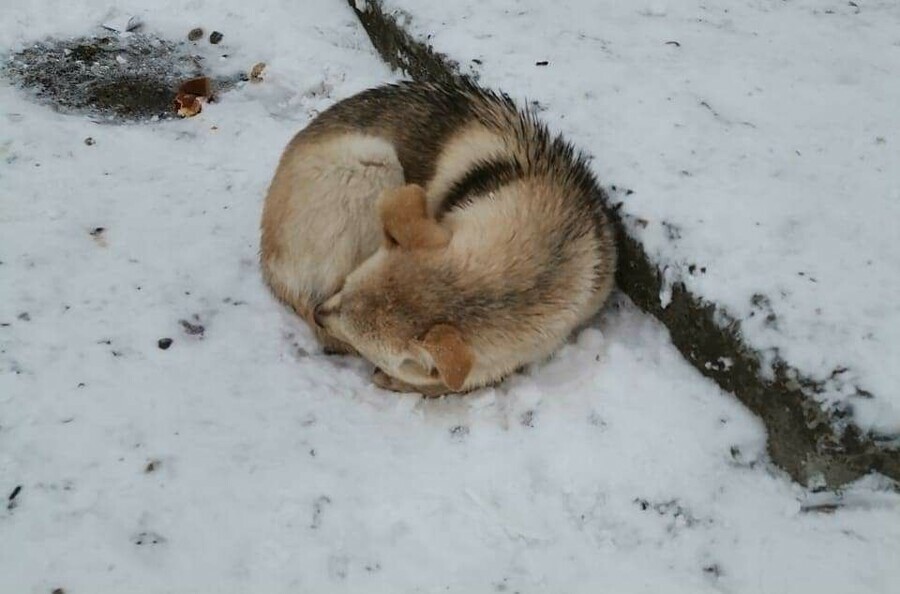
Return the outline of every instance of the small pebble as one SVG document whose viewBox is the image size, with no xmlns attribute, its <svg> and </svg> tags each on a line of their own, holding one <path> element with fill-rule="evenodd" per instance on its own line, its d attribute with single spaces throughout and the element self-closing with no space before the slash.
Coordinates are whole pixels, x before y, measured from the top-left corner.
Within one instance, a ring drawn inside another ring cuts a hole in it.
<svg viewBox="0 0 900 594">
<path fill-rule="evenodd" d="M 193 29 L 189 32 L 187 36 L 189 41 L 196 41 L 203 37 L 204 33 L 203 29 L 200 27 L 198 27 Z"/>
<path fill-rule="evenodd" d="M 209 42 L 212 44 L 216 44 L 220 43 L 224 36 L 221 32 L 213 31 L 209 37 Z"/>
<path fill-rule="evenodd" d="M 162 350 L 166 350 L 173 344 L 173 339 L 169 338 L 162 338 L 158 340 L 158 348 Z"/>
<path fill-rule="evenodd" d="M 22 490 L 22 485 L 17 485 L 8 497 L 7 510 L 12 510 L 17 507 L 17 503 L 16 498 Z"/>
<path fill-rule="evenodd" d="M 84 144 L 88 146 L 92 146 L 97 142 L 91 137 L 86 137 L 84 140 Z"/>
</svg>

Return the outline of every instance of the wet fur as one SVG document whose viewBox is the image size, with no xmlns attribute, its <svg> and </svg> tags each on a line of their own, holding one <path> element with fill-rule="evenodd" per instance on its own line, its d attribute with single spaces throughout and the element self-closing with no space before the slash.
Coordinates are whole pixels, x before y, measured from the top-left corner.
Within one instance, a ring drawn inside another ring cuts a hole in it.
<svg viewBox="0 0 900 594">
<path fill-rule="evenodd" d="M 582 156 L 559 137 L 551 136 L 531 113 L 519 111 L 509 98 L 473 87 L 407 83 L 371 89 L 339 103 L 322 114 L 292 140 L 283 155 L 265 202 L 262 225 L 261 260 L 263 275 L 275 294 L 309 322 L 326 348 L 360 352 L 382 369 L 375 382 L 386 388 L 427 392 L 464 391 L 495 382 L 523 365 L 543 359 L 555 351 L 575 327 L 596 313 L 611 290 L 616 257 L 611 230 L 601 209 L 602 192 Z M 313 310 L 325 312 L 327 331 L 315 324 Z M 470 361 L 461 382 L 458 361 Z M 444 374 L 456 368 L 450 387 Z"/>
</svg>

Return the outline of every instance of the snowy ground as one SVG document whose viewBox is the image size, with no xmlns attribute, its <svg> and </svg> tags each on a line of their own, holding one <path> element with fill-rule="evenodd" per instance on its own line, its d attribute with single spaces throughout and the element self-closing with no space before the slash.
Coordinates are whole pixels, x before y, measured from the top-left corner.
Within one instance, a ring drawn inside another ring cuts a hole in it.
<svg viewBox="0 0 900 594">
<path fill-rule="evenodd" d="M 546 118 L 594 154 L 600 179 L 634 190 L 623 205 L 637 235 L 655 260 L 669 265 L 668 279 L 684 282 L 692 292 L 722 306 L 741 325 L 749 344 L 771 356 L 779 356 L 811 377 L 830 382 L 822 401 L 853 410 L 859 426 L 884 436 L 900 436 L 900 366 L 900 332 L 900 252 L 896 240 L 900 209 L 900 148 L 900 3 L 889 1 L 802 0 L 652 1 L 589 0 L 441 1 L 386 0 L 385 6 L 412 15 L 407 28 L 481 77 L 482 82 L 540 102 Z"/>
<path fill-rule="evenodd" d="M 229 54 L 222 71 L 266 61 L 268 80 L 233 91 L 194 119 L 159 124 L 111 126 L 53 113 L 0 80 L 0 494 L 13 496 L 0 510 L 0 591 L 21 593 L 190 592 L 598 592 L 891 592 L 900 579 L 900 494 L 873 476 L 837 495 L 807 493 L 766 464 L 761 424 L 682 360 L 659 325 L 619 299 L 551 363 L 470 397 L 431 401 L 379 391 L 368 382 L 369 367 L 358 360 L 322 356 L 305 327 L 267 295 L 256 265 L 258 219 L 262 197 L 282 146 L 318 109 L 390 76 L 374 55 L 347 6 L 341 1 L 254 5 L 225 1 L 161 4 L 152 13 L 121 3 L 142 16 L 150 29 L 176 39 L 196 24 L 221 30 Z M 106 17 L 106 4 L 83 2 L 64 11 L 48 0 L 8 9 L 0 23 L 0 48 L 49 35 L 82 35 Z M 167 351 L 157 348 L 159 338 L 174 339 Z M 621 137 L 618 151 L 638 150 Z"/>
</svg>

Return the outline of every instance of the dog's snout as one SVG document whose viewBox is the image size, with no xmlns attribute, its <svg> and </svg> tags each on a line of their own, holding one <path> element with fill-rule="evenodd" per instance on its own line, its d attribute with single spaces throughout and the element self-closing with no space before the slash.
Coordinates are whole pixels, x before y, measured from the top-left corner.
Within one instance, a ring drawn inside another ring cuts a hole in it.
<svg viewBox="0 0 900 594">
<path fill-rule="evenodd" d="M 314 307 L 313 312 L 313 319 L 316 325 L 321 328 L 325 328 L 325 323 L 328 317 L 337 312 L 340 306 L 340 302 L 333 297 L 332 298 Z"/>
<path fill-rule="evenodd" d="M 323 322 L 323 309 L 322 304 L 319 304 L 314 307 L 313 312 L 313 318 L 315 323 L 318 327 L 322 328 L 324 327 Z"/>
</svg>

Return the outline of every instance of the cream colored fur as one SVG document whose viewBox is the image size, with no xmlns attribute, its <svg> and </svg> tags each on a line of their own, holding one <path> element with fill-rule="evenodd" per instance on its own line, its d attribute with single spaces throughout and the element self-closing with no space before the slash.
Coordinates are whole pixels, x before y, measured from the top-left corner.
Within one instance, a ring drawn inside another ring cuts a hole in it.
<svg viewBox="0 0 900 594">
<path fill-rule="evenodd" d="M 430 212 L 433 216 L 435 210 L 452 185 L 466 174 L 473 164 L 481 160 L 485 160 L 510 152 L 505 139 L 494 130 L 490 130 L 477 123 L 472 123 L 456 133 L 450 138 L 441 152 L 437 161 L 435 177 L 425 186 Z"/>
<path fill-rule="evenodd" d="M 381 138 L 349 134 L 316 139 L 309 143 L 293 142 L 283 156 L 265 203 L 262 226 L 261 261 L 264 276 L 276 294 L 308 320 L 316 305 L 338 290 L 348 274 L 376 250 L 381 240 L 380 225 L 375 211 L 376 199 L 383 189 L 403 185 L 403 172 L 392 145 Z"/>
</svg>

